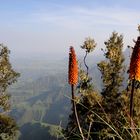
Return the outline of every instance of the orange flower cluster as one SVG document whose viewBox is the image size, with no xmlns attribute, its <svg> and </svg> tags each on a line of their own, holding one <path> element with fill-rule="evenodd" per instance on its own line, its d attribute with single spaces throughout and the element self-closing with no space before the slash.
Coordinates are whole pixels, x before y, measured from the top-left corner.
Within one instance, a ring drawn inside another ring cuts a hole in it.
<svg viewBox="0 0 140 140">
<path fill-rule="evenodd" d="M 131 58 L 130 67 L 130 78 L 131 80 L 134 79 L 140 82 L 140 37 L 138 37 L 136 44 L 135 44 Z"/>
<path fill-rule="evenodd" d="M 68 79 L 69 77 L 69 84 L 74 85 L 76 85 L 78 81 L 78 66 L 75 52 L 73 47 L 70 47 L 69 58 L 69 72 L 67 73 L 69 73 L 68 77 L 69 75 Z"/>
</svg>

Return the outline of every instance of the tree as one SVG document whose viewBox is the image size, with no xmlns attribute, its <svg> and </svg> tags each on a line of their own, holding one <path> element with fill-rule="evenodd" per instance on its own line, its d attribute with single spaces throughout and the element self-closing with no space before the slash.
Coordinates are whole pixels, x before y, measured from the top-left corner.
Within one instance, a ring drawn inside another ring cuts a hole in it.
<svg viewBox="0 0 140 140">
<path fill-rule="evenodd" d="M 114 97 L 120 96 L 119 95 L 120 88 L 122 85 L 122 81 L 123 83 L 124 77 L 122 76 L 124 73 L 125 67 L 123 63 L 124 61 L 124 57 L 122 52 L 123 46 L 123 37 L 121 34 L 119 37 L 118 33 L 113 32 L 111 37 L 110 38 L 106 43 L 105 41 L 106 49 L 104 55 L 106 59 L 105 61 L 101 61 L 98 65 L 98 67 L 102 75 L 102 77 L 101 77 L 103 81 L 104 87 L 102 92 L 101 93 L 105 98 Z"/>
<path fill-rule="evenodd" d="M 15 72 L 13 69 L 11 64 L 9 60 L 9 56 L 10 52 L 7 47 L 2 44 L 0 44 L 0 140 L 9 140 L 13 139 L 16 134 L 17 128 L 15 121 L 9 116 L 8 117 L 8 112 L 10 108 L 10 96 L 7 92 L 7 90 L 11 84 L 12 85 L 15 81 L 16 83 L 17 78 L 19 77 L 19 73 Z"/>
<path fill-rule="evenodd" d="M 124 58 L 122 50 L 123 48 L 123 36 L 115 32 L 114 31 L 108 41 L 105 42 L 106 49 L 102 52 L 104 52 L 105 60 L 98 63 L 98 69 L 99 69 L 101 73 L 101 77 L 103 81 L 103 88 L 100 94 L 98 92 L 94 90 L 94 87 L 89 79 L 90 79 L 88 75 L 84 76 L 88 80 L 83 84 L 89 86 L 82 86 L 79 88 L 83 87 L 82 93 L 86 93 L 80 100 L 82 105 L 84 106 L 83 109 L 80 108 L 83 117 L 86 121 L 82 120 L 83 128 L 88 135 L 88 139 L 90 139 L 94 138 L 95 140 L 104 139 L 120 139 L 120 137 L 127 138 L 126 131 L 123 129 L 126 124 L 125 118 L 123 116 L 125 105 L 125 103 L 124 96 L 122 96 L 123 88 L 122 89 L 124 79 L 123 75 L 125 71 Z M 82 78 L 79 79 L 81 79 L 80 83 L 86 80 L 82 80 Z M 124 134 L 121 133 L 123 132 Z"/>
<path fill-rule="evenodd" d="M 122 132 L 126 133 L 125 132 L 124 127 L 126 123 L 125 119 L 123 115 L 124 111 L 125 103 L 124 99 L 122 95 L 123 88 L 122 87 L 124 78 L 123 76 L 125 71 L 124 58 L 122 50 L 123 48 L 123 37 L 122 35 L 118 35 L 118 33 L 114 32 L 113 32 L 111 36 L 107 42 L 105 42 L 106 48 L 105 52 L 104 50 L 104 55 L 106 59 L 107 60 L 101 61 L 102 62 L 98 63 L 98 67 L 102 75 L 101 78 L 102 78 L 104 87 L 103 88 L 101 94 L 103 98 L 102 103 L 103 112 L 105 112 L 100 116 L 108 123 L 108 127 L 107 125 L 102 125 L 100 129 L 101 134 L 101 138 L 112 139 L 112 138 L 119 139 L 120 139 L 120 135 L 125 137 L 126 135 L 125 133 L 123 136 Z M 114 130 L 109 127 L 109 125 L 113 127 L 111 128 L 114 128 Z"/>
</svg>

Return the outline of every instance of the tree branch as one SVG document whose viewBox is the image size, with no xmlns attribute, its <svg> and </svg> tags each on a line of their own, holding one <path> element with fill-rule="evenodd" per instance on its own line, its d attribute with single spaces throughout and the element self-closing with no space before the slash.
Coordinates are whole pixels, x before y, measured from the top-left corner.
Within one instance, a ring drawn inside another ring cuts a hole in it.
<svg viewBox="0 0 140 140">
<path fill-rule="evenodd" d="M 88 74 L 88 69 L 89 69 L 87 64 L 86 63 L 86 59 L 88 52 L 86 50 L 86 53 L 84 57 L 84 64 L 87 70 L 87 76 Z"/>
</svg>

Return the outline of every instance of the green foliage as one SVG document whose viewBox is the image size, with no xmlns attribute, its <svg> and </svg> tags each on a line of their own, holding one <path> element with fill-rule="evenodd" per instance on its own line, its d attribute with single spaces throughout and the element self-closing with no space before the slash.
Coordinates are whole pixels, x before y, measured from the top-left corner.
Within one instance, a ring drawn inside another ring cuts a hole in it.
<svg viewBox="0 0 140 140">
<path fill-rule="evenodd" d="M 86 50 L 87 54 L 88 53 L 92 52 L 95 48 L 97 44 L 95 43 L 94 39 L 89 38 L 85 38 L 87 39 L 85 40 L 83 46 L 82 44 L 81 48 Z"/>
<path fill-rule="evenodd" d="M 125 126 L 127 122 L 124 117 L 124 112 L 125 102 L 123 97 L 122 96 L 122 83 L 124 79 L 123 75 L 125 71 L 124 61 L 124 57 L 122 52 L 123 46 L 123 37 L 122 35 L 118 35 L 118 33 L 113 32 L 112 35 L 106 43 L 105 41 L 106 49 L 104 53 L 106 60 L 102 61 L 99 64 L 98 62 L 98 67 L 102 75 L 103 85 L 104 85 L 103 89 L 101 93 L 103 95 L 103 99 L 101 105 L 103 109 L 102 114 L 99 115 L 103 118 L 104 118 L 105 121 L 116 130 L 118 134 L 116 136 L 116 132 L 114 132 L 114 130 L 106 125 L 99 125 L 100 127 L 99 131 L 101 134 L 101 138 L 104 139 L 111 139 L 110 136 L 114 138 L 115 139 L 121 139 L 117 137 L 121 134 L 122 137 L 125 138 L 131 136 L 129 135 L 127 136 L 126 133 L 127 133 L 123 126 Z M 93 131 L 94 129 L 94 123 L 93 125 Z"/>
<path fill-rule="evenodd" d="M 106 98 L 106 97 L 111 96 L 115 96 L 113 97 L 119 96 L 120 87 L 122 86 L 122 81 L 123 83 L 124 77 L 122 76 L 124 73 L 125 67 L 123 63 L 124 61 L 124 57 L 122 52 L 123 46 L 123 37 L 121 34 L 120 37 L 117 33 L 113 32 L 111 37 L 110 38 L 106 43 L 105 41 L 106 49 L 106 50 L 104 54 L 106 58 L 106 60 L 99 63 L 98 62 L 98 67 L 102 75 L 103 85 L 104 83 L 104 88 L 101 94 Z"/>
<path fill-rule="evenodd" d="M 10 140 L 15 138 L 17 133 L 17 127 L 15 121 L 10 117 L 6 115 L 0 115 L 0 140 Z"/>
<path fill-rule="evenodd" d="M 9 105 L 9 97 L 11 97 L 7 94 L 6 93 L 7 88 L 13 83 L 16 82 L 17 77 L 19 77 L 19 73 L 18 73 L 13 70 L 11 65 L 9 61 L 9 54 L 10 52 L 7 47 L 3 46 L 3 44 L 0 44 L 0 106 L 4 111 L 8 110 L 10 106 Z"/>
<path fill-rule="evenodd" d="M 9 99 L 10 97 L 7 93 L 7 88 L 15 82 L 16 82 L 17 78 L 18 76 L 19 78 L 19 73 L 15 72 L 12 68 L 12 66 L 10 62 L 9 61 L 9 54 L 10 52 L 7 47 L 3 46 L 3 44 L 0 44 L 0 106 L 1 110 L 0 115 L 0 139 L 3 140 L 10 140 L 14 138 L 17 131 L 17 129 L 15 121 L 7 115 L 6 116 L 6 112 L 10 109 Z"/>
<path fill-rule="evenodd" d="M 79 83 L 77 89 L 78 89 L 78 93 L 85 94 L 86 94 L 87 90 L 89 91 L 89 92 L 93 90 L 93 86 L 91 82 L 92 80 L 92 78 L 88 76 L 84 70 L 80 69 L 79 72 Z"/>
</svg>

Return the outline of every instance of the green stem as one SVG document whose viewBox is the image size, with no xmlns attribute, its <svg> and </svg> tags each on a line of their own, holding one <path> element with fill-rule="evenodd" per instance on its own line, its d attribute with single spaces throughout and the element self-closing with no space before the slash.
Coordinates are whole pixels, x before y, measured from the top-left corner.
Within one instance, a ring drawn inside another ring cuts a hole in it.
<svg viewBox="0 0 140 140">
<path fill-rule="evenodd" d="M 88 69 L 89 69 L 87 64 L 86 63 L 86 59 L 88 52 L 86 50 L 86 53 L 84 57 L 84 65 L 86 66 L 87 72 L 87 76 L 88 74 Z"/>
<path fill-rule="evenodd" d="M 92 122 L 90 122 L 88 132 L 87 140 L 89 140 L 90 136 L 91 126 L 92 126 Z"/>
<path fill-rule="evenodd" d="M 135 80 L 136 79 L 132 80 L 132 86 L 131 90 L 130 103 L 130 125 L 132 129 L 133 127 L 133 116 L 134 106 L 133 99 L 135 86 Z"/>
<path fill-rule="evenodd" d="M 71 85 L 72 97 L 72 101 L 74 113 L 77 125 L 81 136 L 83 140 L 85 140 L 82 130 L 80 124 L 78 115 L 76 107 L 75 99 L 74 92 L 74 85 Z"/>
</svg>

